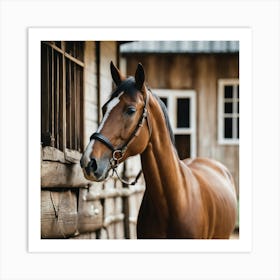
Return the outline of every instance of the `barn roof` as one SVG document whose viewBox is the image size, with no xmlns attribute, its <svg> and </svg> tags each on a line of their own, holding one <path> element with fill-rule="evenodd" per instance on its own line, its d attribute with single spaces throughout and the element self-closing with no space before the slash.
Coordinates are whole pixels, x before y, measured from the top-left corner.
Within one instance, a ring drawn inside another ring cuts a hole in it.
<svg viewBox="0 0 280 280">
<path fill-rule="evenodd" d="M 120 51 L 122 54 L 137 53 L 235 53 L 239 52 L 239 41 L 134 41 L 132 42 L 122 43 L 120 46 Z"/>
</svg>

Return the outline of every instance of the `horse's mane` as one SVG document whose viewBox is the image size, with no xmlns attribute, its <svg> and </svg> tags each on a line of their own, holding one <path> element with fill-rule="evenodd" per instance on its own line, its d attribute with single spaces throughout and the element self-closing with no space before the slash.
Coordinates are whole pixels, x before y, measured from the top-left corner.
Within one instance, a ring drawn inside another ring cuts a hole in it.
<svg viewBox="0 0 280 280">
<path fill-rule="evenodd" d="M 160 106 L 162 111 L 164 115 L 165 121 L 170 137 L 171 141 L 175 148 L 175 138 L 170 122 L 168 114 L 167 109 L 164 103 L 156 94 L 152 93 L 152 92 L 149 88 L 149 90 L 155 98 Z"/>
</svg>

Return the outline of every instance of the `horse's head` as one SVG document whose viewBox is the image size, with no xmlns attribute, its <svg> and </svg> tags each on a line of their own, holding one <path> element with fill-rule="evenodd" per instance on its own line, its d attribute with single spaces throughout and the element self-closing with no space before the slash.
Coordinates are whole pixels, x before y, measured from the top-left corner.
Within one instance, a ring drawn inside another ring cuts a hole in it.
<svg viewBox="0 0 280 280">
<path fill-rule="evenodd" d="M 117 87 L 109 99 L 102 108 L 103 118 L 96 132 L 91 135 L 89 144 L 88 144 L 80 162 L 86 178 L 93 181 L 101 181 L 106 179 L 111 168 L 116 166 L 130 156 L 136 155 L 144 151 L 149 141 L 149 127 L 147 120 L 148 93 L 144 83 L 145 79 L 144 69 L 139 63 L 134 77 L 124 77 L 111 61 L 111 72 L 112 78 Z"/>
</svg>

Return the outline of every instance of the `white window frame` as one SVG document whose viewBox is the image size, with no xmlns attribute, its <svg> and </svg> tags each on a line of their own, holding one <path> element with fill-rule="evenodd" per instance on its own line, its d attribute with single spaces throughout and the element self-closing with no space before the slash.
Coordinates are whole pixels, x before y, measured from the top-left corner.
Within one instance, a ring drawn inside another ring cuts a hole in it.
<svg viewBox="0 0 280 280">
<path fill-rule="evenodd" d="M 236 134 L 237 133 L 236 122 L 233 122 L 233 138 L 224 138 L 224 118 L 227 117 L 238 117 L 240 122 L 240 113 L 237 113 L 237 108 L 236 110 L 237 102 L 235 101 L 239 101 L 239 97 L 237 97 L 237 87 L 239 84 L 239 79 L 219 79 L 218 82 L 218 144 L 223 145 L 239 145 L 239 139 Z M 224 102 L 225 104 L 224 95 L 224 87 L 226 86 L 233 86 L 233 96 L 232 100 L 233 104 L 233 113 L 227 114 L 224 113 Z"/>
<path fill-rule="evenodd" d="M 174 135 L 190 135 L 190 157 L 192 158 L 196 157 L 196 92 L 193 90 L 185 90 L 163 89 L 153 89 L 154 93 L 161 98 L 166 98 L 168 106 L 167 110 L 171 125 Z M 176 100 L 179 98 L 190 98 L 190 106 L 191 110 L 190 117 L 190 128 L 177 128 L 177 104 Z"/>
</svg>

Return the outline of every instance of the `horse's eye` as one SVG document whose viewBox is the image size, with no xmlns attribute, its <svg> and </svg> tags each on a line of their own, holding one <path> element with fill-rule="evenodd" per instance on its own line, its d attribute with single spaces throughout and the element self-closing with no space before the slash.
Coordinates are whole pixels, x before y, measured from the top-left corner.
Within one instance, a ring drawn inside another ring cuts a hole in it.
<svg viewBox="0 0 280 280">
<path fill-rule="evenodd" d="M 131 106 L 127 108 L 126 113 L 127 115 L 131 116 L 136 112 L 136 108 L 132 106 Z"/>
</svg>

